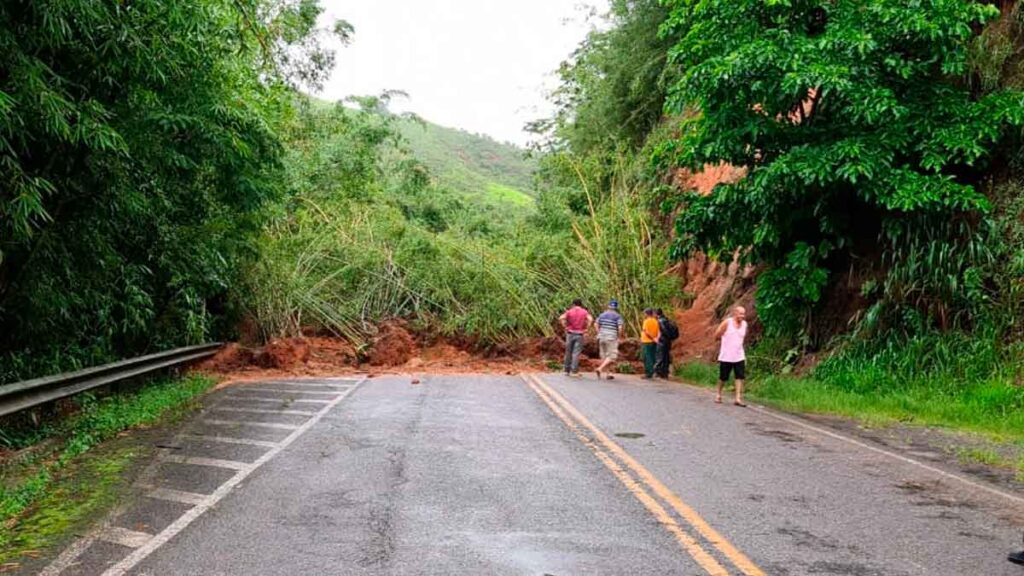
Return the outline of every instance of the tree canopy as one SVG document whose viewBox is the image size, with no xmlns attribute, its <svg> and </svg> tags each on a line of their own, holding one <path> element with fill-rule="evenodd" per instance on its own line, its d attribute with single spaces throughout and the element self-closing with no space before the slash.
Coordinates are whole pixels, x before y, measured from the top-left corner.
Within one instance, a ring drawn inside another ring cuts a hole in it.
<svg viewBox="0 0 1024 576">
<path fill-rule="evenodd" d="M 661 33 L 677 39 L 668 56 L 678 78 L 669 89 L 668 111 L 682 118 L 679 137 L 660 145 L 658 159 L 694 169 L 723 162 L 748 168 L 748 176 L 733 184 L 720 184 L 710 196 L 687 195 L 677 226 L 677 256 L 700 250 L 715 255 L 740 251 L 746 259 L 771 266 L 759 279 L 759 311 L 769 330 L 792 331 L 819 300 L 832 272 L 848 263 L 851 256 L 868 254 L 878 240 L 904 234 L 911 219 L 928 227 L 959 214 L 986 210 L 990 203 L 977 187 L 996 144 L 1005 136 L 1008 127 L 1024 125 L 1024 95 L 1007 89 L 975 94 L 967 83 L 969 46 L 977 28 L 998 15 L 997 8 L 969 0 L 879 0 L 865 3 L 815 0 L 667 0 L 670 11 Z"/>
<path fill-rule="evenodd" d="M 39 365 L 63 368 L 174 343 L 206 339 L 214 328 L 210 308 L 220 306 L 238 261 L 252 251 L 243 241 L 243 231 L 254 226 L 257 207 L 281 192 L 281 150 L 275 124 L 290 111 L 291 87 L 319 82 L 332 58 L 321 46 L 315 24 L 320 11 L 312 0 L 204 0 L 190 3 L 146 0 L 134 2 L 4 2 L 0 13 L 0 169 L 0 354 L 0 379 L 36 371 Z"/>
</svg>

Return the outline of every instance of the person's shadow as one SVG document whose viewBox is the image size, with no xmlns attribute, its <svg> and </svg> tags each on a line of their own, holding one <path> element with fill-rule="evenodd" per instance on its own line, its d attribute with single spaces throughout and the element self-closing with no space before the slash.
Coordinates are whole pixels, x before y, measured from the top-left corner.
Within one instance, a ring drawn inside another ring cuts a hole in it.
<svg viewBox="0 0 1024 576">
<path fill-rule="evenodd" d="M 1021 565 L 1024 565 L 1024 551 L 1022 551 L 1017 553 L 1009 555 L 1008 559 L 1010 562 Z"/>
<path fill-rule="evenodd" d="M 1008 560 L 1013 563 L 1021 565 L 1024 565 L 1024 549 L 1022 551 L 1008 556 Z"/>
</svg>

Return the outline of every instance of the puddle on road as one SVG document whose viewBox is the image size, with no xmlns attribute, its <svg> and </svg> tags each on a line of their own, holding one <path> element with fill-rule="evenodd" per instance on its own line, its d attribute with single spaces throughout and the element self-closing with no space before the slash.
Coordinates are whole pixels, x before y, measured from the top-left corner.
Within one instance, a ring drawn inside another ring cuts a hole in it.
<svg viewBox="0 0 1024 576">
<path fill-rule="evenodd" d="M 631 432 L 622 432 L 618 433 L 615 433 L 614 436 L 622 438 L 631 439 L 636 439 L 645 437 L 645 434 L 641 433 Z"/>
</svg>

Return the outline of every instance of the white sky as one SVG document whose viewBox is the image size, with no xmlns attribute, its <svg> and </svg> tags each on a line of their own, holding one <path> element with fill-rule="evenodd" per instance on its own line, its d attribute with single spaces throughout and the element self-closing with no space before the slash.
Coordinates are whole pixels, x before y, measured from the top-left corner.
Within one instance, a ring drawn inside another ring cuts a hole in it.
<svg viewBox="0 0 1024 576">
<path fill-rule="evenodd" d="M 527 122 L 546 116 L 550 108 L 545 99 L 545 91 L 555 87 L 554 71 L 584 37 L 588 28 L 581 0 L 322 0 L 326 18 L 348 20 L 355 28 L 354 43 L 338 50 L 335 71 L 318 96 L 333 100 L 352 95 L 376 95 L 387 89 L 404 90 L 410 99 L 392 102 L 393 111 L 411 111 L 434 123 L 459 128 L 522 145 L 530 139 L 522 128 Z"/>
</svg>

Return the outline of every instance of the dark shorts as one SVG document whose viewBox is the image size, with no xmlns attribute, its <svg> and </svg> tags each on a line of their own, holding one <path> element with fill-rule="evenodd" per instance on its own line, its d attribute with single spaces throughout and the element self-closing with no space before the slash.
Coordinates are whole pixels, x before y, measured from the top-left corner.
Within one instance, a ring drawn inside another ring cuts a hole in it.
<svg viewBox="0 0 1024 576">
<path fill-rule="evenodd" d="M 745 361 L 741 361 L 739 362 L 719 362 L 719 381 L 728 381 L 730 373 L 734 373 L 737 380 L 745 380 Z"/>
</svg>

